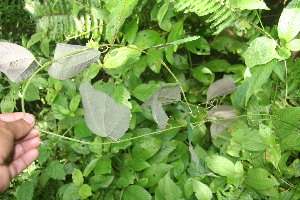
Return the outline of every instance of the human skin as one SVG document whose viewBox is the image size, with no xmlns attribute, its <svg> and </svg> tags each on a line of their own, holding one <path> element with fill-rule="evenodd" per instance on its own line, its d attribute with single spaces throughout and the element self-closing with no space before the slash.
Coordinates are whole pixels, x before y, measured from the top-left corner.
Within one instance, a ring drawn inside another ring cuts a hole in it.
<svg viewBox="0 0 300 200">
<path fill-rule="evenodd" d="M 33 162 L 37 159 L 39 153 L 37 149 L 40 143 L 39 131 L 34 129 L 35 121 L 35 116 L 26 113 L 24 118 L 24 113 L 20 112 L 15 112 L 17 113 L 0 114 L 0 194 L 7 190 L 9 187 L 11 180 L 19 174 L 25 169 Z"/>
</svg>

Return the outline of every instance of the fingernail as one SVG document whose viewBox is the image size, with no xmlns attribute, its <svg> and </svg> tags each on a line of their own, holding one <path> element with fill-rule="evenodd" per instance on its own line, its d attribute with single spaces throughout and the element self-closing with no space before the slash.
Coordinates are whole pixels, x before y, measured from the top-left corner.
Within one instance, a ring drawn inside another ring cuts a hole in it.
<svg viewBox="0 0 300 200">
<path fill-rule="evenodd" d="M 26 114 L 24 118 L 23 119 L 29 124 L 33 124 L 35 121 L 35 117 L 34 116 L 30 114 Z"/>
</svg>

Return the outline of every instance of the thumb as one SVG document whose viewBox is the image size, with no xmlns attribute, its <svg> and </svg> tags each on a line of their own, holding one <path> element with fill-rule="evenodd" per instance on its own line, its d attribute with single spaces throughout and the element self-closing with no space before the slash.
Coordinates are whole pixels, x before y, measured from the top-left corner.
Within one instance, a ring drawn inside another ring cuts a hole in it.
<svg viewBox="0 0 300 200">
<path fill-rule="evenodd" d="M 35 124 L 35 118 L 33 115 L 29 114 L 25 113 L 27 114 L 24 117 L 24 118 L 14 121 L 10 122 L 7 122 L 7 124 L 9 127 L 14 136 L 15 139 L 19 139 L 27 135 L 33 128 Z"/>
</svg>

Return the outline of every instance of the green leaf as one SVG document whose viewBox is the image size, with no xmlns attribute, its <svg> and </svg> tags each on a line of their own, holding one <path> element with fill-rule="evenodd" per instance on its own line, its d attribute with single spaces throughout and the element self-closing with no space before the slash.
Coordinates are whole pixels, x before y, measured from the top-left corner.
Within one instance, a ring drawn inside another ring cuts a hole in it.
<svg viewBox="0 0 300 200">
<path fill-rule="evenodd" d="M 131 116 L 130 109 L 126 106 L 120 105 L 115 102 L 112 98 L 105 94 L 93 88 L 93 86 L 86 82 L 81 84 L 80 88 L 79 88 L 82 99 L 86 124 L 92 132 L 93 132 L 97 135 L 104 137 L 108 137 L 108 136 L 113 138 L 118 139 L 123 136 L 128 129 Z M 101 101 L 98 100 L 101 99 Z"/>
<path fill-rule="evenodd" d="M 146 56 L 146 60 L 148 65 L 153 72 L 158 73 L 160 72 L 162 63 L 160 62 L 163 62 L 163 51 L 161 50 L 150 49 L 147 51 L 148 55 Z"/>
<path fill-rule="evenodd" d="M 92 7 L 91 10 L 91 14 L 92 14 L 94 18 L 101 20 L 104 20 L 108 18 L 109 14 L 108 10 L 104 9 L 96 8 L 97 7 Z"/>
<path fill-rule="evenodd" d="M 92 144 L 89 145 L 89 149 L 93 152 L 99 156 L 102 156 L 103 146 L 102 144 L 102 140 L 100 136 L 96 136 Z"/>
<path fill-rule="evenodd" d="M 115 37 L 124 23 L 127 18 L 131 15 L 134 8 L 138 2 L 138 0 L 121 0 L 117 3 L 113 3 L 113 5 L 112 10 L 108 10 L 110 11 L 110 15 L 108 17 L 108 23 L 106 26 L 106 32 L 105 36 L 106 40 L 110 43 L 112 43 L 114 39 L 117 39 Z"/>
<path fill-rule="evenodd" d="M 130 95 L 130 94 L 126 88 L 122 85 L 117 85 L 114 89 L 113 94 L 112 92 L 111 96 L 118 104 L 128 106 L 126 107 L 132 108 L 132 106 L 130 102 L 129 103 Z"/>
<path fill-rule="evenodd" d="M 136 37 L 138 29 L 138 25 L 136 20 L 134 20 L 132 21 L 127 24 L 126 23 L 125 32 L 125 37 L 126 41 L 130 44 L 134 44 L 133 43 Z"/>
<path fill-rule="evenodd" d="M 92 192 L 90 186 L 86 184 L 84 184 L 80 187 L 79 192 L 79 194 L 82 199 L 86 199 L 91 196 L 92 196 Z"/>
<path fill-rule="evenodd" d="M 80 200 L 79 190 L 78 186 L 77 186 L 74 184 L 70 184 L 65 191 L 63 195 L 63 200 Z"/>
<path fill-rule="evenodd" d="M 196 40 L 191 42 L 186 43 L 186 46 L 187 50 L 195 54 L 200 55 L 210 55 L 210 47 L 208 42 L 202 37 L 201 37 Z"/>
<path fill-rule="evenodd" d="M 104 62 L 103 66 L 106 68 L 117 68 L 122 66 L 126 64 L 127 65 L 131 64 L 137 61 L 139 58 L 141 54 L 142 53 L 138 50 L 137 50 L 135 46 L 131 46 L 127 47 L 121 47 L 113 50 L 106 54 L 104 58 Z"/>
<path fill-rule="evenodd" d="M 279 65 L 283 64 L 283 62 L 278 62 L 275 59 L 270 62 L 266 64 L 257 66 L 251 69 L 251 77 L 247 77 L 245 80 L 243 85 L 241 85 L 237 88 L 237 92 L 236 101 L 240 107 L 242 107 L 247 104 L 247 103 L 249 99 L 255 92 L 258 89 L 262 86 L 268 81 L 273 69 Z"/>
<path fill-rule="evenodd" d="M 193 72 L 193 77 L 199 81 L 205 84 L 211 84 L 214 80 L 214 75 L 208 68 L 204 67 L 196 67 L 195 69 L 194 67 L 192 74 Z"/>
<path fill-rule="evenodd" d="M 299 107 L 295 107 L 293 108 L 286 108 L 277 110 L 274 114 L 277 117 L 272 118 L 272 121 L 275 127 L 276 133 L 277 136 L 281 139 L 282 139 L 289 135 L 295 135 L 295 136 L 300 134 L 300 129 L 299 131 L 300 123 L 300 109 Z"/>
<path fill-rule="evenodd" d="M 157 14 L 157 19 L 159 24 L 161 24 L 164 18 L 164 17 L 166 14 L 168 10 L 170 1 L 168 0 L 166 2 L 166 3 L 161 6 Z"/>
<path fill-rule="evenodd" d="M 90 181 L 90 185 L 93 191 L 96 191 L 100 189 L 109 187 L 113 181 L 114 177 L 115 176 L 111 176 L 95 175 L 97 176 L 93 176 L 88 180 Z"/>
<path fill-rule="evenodd" d="M 97 165 L 96 163 L 94 170 L 95 175 L 98 175 L 107 174 L 111 173 L 112 169 L 112 163 L 111 159 L 107 158 L 101 158 L 97 161 Z"/>
<path fill-rule="evenodd" d="M 49 45 L 49 41 L 48 38 L 44 37 L 41 42 L 40 47 L 42 52 L 46 57 L 50 57 L 49 52 L 49 47 L 50 49 Z"/>
<path fill-rule="evenodd" d="M 32 181 L 26 181 L 24 182 L 17 188 L 16 193 L 16 198 L 19 200 L 31 200 L 33 199 L 34 189 L 34 185 Z"/>
<path fill-rule="evenodd" d="M 138 32 L 136 37 L 133 43 L 133 45 L 134 45 L 140 48 L 145 49 L 153 46 L 157 44 L 157 43 L 160 39 L 161 35 L 159 32 L 152 30 L 144 30 L 139 32 Z"/>
<path fill-rule="evenodd" d="M 235 174 L 235 169 L 234 165 L 231 161 L 224 157 L 216 155 L 211 155 L 213 156 L 206 157 L 205 161 L 207 164 L 208 168 L 212 170 L 214 172 L 223 176 L 234 176 Z"/>
<path fill-rule="evenodd" d="M 74 128 L 74 132 L 76 137 L 83 138 L 88 137 L 94 134 L 89 130 L 89 129 L 86 124 L 84 120 L 80 121 L 82 122 L 76 124 Z"/>
<path fill-rule="evenodd" d="M 99 59 L 100 53 L 100 52 L 94 49 L 88 49 L 87 47 L 78 45 L 74 45 L 58 43 L 56 47 L 54 55 L 54 60 L 58 60 L 52 64 L 49 69 L 48 73 L 51 77 L 62 80 L 65 80 L 73 77 L 81 72 L 87 67 Z"/>
<path fill-rule="evenodd" d="M 201 182 L 196 180 L 193 180 L 193 190 L 195 193 L 197 199 L 200 200 L 211 200 L 212 198 L 212 193 L 209 187 Z"/>
<path fill-rule="evenodd" d="M 82 81 L 83 82 L 88 82 L 92 80 L 92 79 L 96 77 L 99 72 L 101 68 L 101 66 L 99 64 L 95 63 L 92 64 L 92 65 L 83 71 L 83 77 L 84 77 Z"/>
<path fill-rule="evenodd" d="M 155 186 L 159 181 L 160 180 L 165 176 L 165 174 L 169 172 L 173 167 L 172 165 L 161 163 L 157 164 L 154 164 L 150 167 L 143 171 L 141 179 L 142 178 L 147 178 L 148 180 L 148 182 L 146 186 L 148 188 Z"/>
<path fill-rule="evenodd" d="M 38 67 L 37 63 L 34 61 L 35 59 L 33 54 L 29 51 L 23 47 L 12 43 L 6 42 L 0 42 L 0 58 L 1 56 L 0 65 L 0 71 L 4 73 L 12 82 L 18 82 L 22 81 L 32 75 L 37 67 Z"/>
<path fill-rule="evenodd" d="M 45 33 L 43 32 L 38 32 L 34 34 L 33 34 L 30 39 L 27 43 L 27 49 L 28 49 L 33 45 L 42 40 L 45 35 Z"/>
<path fill-rule="evenodd" d="M 279 55 L 281 60 L 285 60 L 289 58 L 291 55 L 291 54 L 290 50 L 285 47 L 281 47 L 278 49 L 278 53 Z"/>
<path fill-rule="evenodd" d="M 128 161 L 128 166 L 129 166 L 135 171 L 141 171 L 151 166 L 150 165 L 150 164 L 142 158 L 138 157 L 134 158 Z"/>
<path fill-rule="evenodd" d="M 295 40 L 291 40 L 288 44 L 287 42 L 287 45 L 286 45 L 289 50 L 294 51 L 300 51 L 300 39 L 293 39 Z"/>
<path fill-rule="evenodd" d="M 183 32 L 183 21 L 178 21 L 171 30 L 168 36 L 167 40 L 167 44 L 164 44 L 168 47 L 165 48 L 166 56 L 167 59 L 169 63 L 174 64 L 173 53 L 178 47 L 178 46 L 174 44 L 169 44 L 175 41 L 180 39 Z M 175 45 L 173 46 L 169 46 L 170 45 Z"/>
<path fill-rule="evenodd" d="M 250 151 L 263 151 L 270 147 L 269 145 L 265 144 L 258 132 L 258 130 L 254 129 L 245 129 L 247 130 L 233 132 L 232 135 L 234 140 L 242 145 L 243 148 Z"/>
<path fill-rule="evenodd" d="M 48 175 L 52 178 L 56 180 L 65 180 L 67 174 L 66 173 L 64 169 L 64 166 L 57 160 L 52 161 L 47 167 L 46 170 L 47 175 Z"/>
<path fill-rule="evenodd" d="M 78 107 L 81 100 L 81 96 L 79 95 L 77 95 L 73 97 L 70 102 L 69 107 L 70 111 L 74 112 Z"/>
<path fill-rule="evenodd" d="M 83 174 L 83 176 L 87 177 L 94 169 L 96 165 L 97 164 L 99 159 L 97 158 L 93 160 L 85 167 Z"/>
<path fill-rule="evenodd" d="M 246 174 L 245 179 L 245 183 L 251 187 L 255 189 L 268 189 L 273 187 L 279 185 L 275 177 L 266 170 L 262 168 L 250 168 Z"/>
<path fill-rule="evenodd" d="M 135 158 L 140 158 L 146 160 L 150 158 L 159 151 L 162 142 L 161 140 L 157 138 L 151 137 L 152 138 L 142 139 L 132 148 L 132 157 Z"/>
<path fill-rule="evenodd" d="M 80 186 L 83 184 L 84 180 L 82 172 L 78 169 L 74 169 L 73 173 L 72 171 L 72 176 L 73 182 L 75 185 Z"/>
<path fill-rule="evenodd" d="M 268 8 L 263 0 L 230 0 L 230 5 L 234 8 L 238 8 L 242 10 L 243 10 L 247 9 L 245 10 L 260 9 L 264 9 L 269 10 L 269 8 Z"/>
<path fill-rule="evenodd" d="M 300 21 L 298 20 L 300 17 L 300 4 L 299 6 L 298 0 L 292 0 L 286 7 L 281 14 L 278 25 L 278 34 L 279 38 L 285 39 L 286 42 L 289 42 L 299 33 L 300 29 Z"/>
<path fill-rule="evenodd" d="M 9 113 L 13 112 L 15 107 L 16 107 L 16 100 L 12 97 L 14 96 L 12 96 L 8 94 L 8 95 L 4 97 L 1 101 L 0 105 L 1 111 L 1 113 Z"/>
<path fill-rule="evenodd" d="M 175 150 L 178 143 L 176 141 L 172 140 L 168 140 L 164 142 L 163 142 L 159 151 L 153 156 L 149 159 L 148 160 L 148 161 L 150 164 L 159 163 L 166 159 L 169 154 Z"/>
<path fill-rule="evenodd" d="M 251 68 L 257 65 L 260 65 L 265 64 L 269 62 L 275 58 L 280 58 L 276 51 L 276 48 L 277 44 L 275 40 L 264 37 L 260 37 L 252 40 L 249 47 L 247 50 L 244 54 L 245 62 L 247 67 Z"/>
<path fill-rule="evenodd" d="M 136 199 L 143 200 L 150 200 L 152 199 L 150 193 L 146 190 L 140 186 L 136 185 L 130 185 L 130 186 L 126 188 L 123 194 L 123 200 L 138 200 Z"/>
<path fill-rule="evenodd" d="M 183 200 L 182 196 L 182 192 L 180 188 L 172 181 L 170 177 L 170 173 L 167 173 L 159 182 L 155 192 L 155 199 L 158 200 Z"/>
<path fill-rule="evenodd" d="M 147 100 L 158 90 L 159 86 L 158 84 L 140 84 L 142 85 L 138 85 L 132 92 L 133 95 L 138 99 L 144 102 Z"/>
</svg>

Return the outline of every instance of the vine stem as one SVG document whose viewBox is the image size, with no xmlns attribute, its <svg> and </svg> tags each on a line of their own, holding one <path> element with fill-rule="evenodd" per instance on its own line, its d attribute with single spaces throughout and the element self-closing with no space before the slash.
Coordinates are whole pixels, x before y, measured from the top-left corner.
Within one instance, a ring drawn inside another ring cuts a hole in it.
<svg viewBox="0 0 300 200">
<path fill-rule="evenodd" d="M 166 131 L 182 128 L 186 127 L 188 125 L 179 125 L 181 126 L 172 127 L 162 130 L 156 131 L 142 135 L 137 136 L 130 138 L 124 139 L 124 140 L 105 142 L 100 142 L 102 143 L 94 142 L 88 142 L 71 138 L 53 133 L 40 129 L 37 128 L 35 129 L 43 133 L 57 137 L 67 140 L 76 142 L 81 144 L 94 145 L 103 145 L 114 144 L 129 141 L 152 135 L 165 132 Z M 199 122 L 195 122 L 191 123 L 192 125 L 201 124 L 209 122 L 226 121 L 224 120 L 236 119 L 244 117 L 257 116 L 268 116 L 275 117 L 274 115 L 268 114 L 250 114 L 246 115 L 242 115 L 228 118 L 223 119 L 209 120 L 205 119 L 205 120 Z"/>
<path fill-rule="evenodd" d="M 27 91 L 28 87 L 32 80 L 36 75 L 37 74 L 42 70 L 53 63 L 61 59 L 69 56 L 75 54 L 85 51 L 91 48 L 85 48 L 80 50 L 79 50 L 62 56 L 56 59 L 53 59 L 53 60 L 46 63 L 39 68 L 29 77 L 27 82 L 24 88 L 21 97 L 22 95 L 21 99 L 21 103 L 22 111 L 24 114 L 24 116 L 26 112 L 25 109 L 25 95 Z"/>
</svg>

